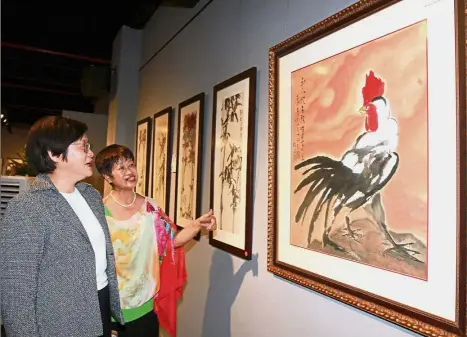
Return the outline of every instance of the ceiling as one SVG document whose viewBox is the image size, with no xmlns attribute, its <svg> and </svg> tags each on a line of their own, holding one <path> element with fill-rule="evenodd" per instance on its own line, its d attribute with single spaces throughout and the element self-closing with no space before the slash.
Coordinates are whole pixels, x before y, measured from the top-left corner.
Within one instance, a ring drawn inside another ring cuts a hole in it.
<svg viewBox="0 0 467 337">
<path fill-rule="evenodd" d="M 116 1 L 104 0 L 56 1 L 3 0 L 1 12 L 2 16 L 2 54 L 1 93 L 2 113 L 8 122 L 7 126 L 16 123 L 32 124 L 38 119 L 46 115 L 60 114 L 62 110 L 72 110 L 92 113 L 96 97 L 83 96 L 81 82 L 85 70 L 92 66 L 109 71 L 113 40 L 122 24 L 137 29 L 141 29 L 159 6 L 193 7 L 199 0 L 126 0 Z M 5 125 L 5 118 L 2 118 L 2 125 Z"/>
</svg>

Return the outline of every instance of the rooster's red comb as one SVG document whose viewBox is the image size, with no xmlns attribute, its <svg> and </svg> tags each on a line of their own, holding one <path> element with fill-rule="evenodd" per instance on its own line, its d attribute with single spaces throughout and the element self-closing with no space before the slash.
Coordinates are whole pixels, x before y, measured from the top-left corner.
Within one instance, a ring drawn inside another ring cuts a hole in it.
<svg viewBox="0 0 467 337">
<path fill-rule="evenodd" d="M 374 72 L 370 71 L 368 75 L 366 75 L 366 80 L 365 85 L 362 89 L 363 99 L 363 105 L 365 105 L 369 103 L 372 99 L 379 96 L 383 96 L 385 83 L 379 78 L 375 77 Z"/>
</svg>

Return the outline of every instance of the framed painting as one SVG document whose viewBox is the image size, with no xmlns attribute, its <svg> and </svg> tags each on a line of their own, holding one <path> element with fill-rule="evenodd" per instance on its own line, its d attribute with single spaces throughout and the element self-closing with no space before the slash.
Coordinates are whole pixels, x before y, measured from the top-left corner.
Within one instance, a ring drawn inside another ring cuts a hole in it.
<svg viewBox="0 0 467 337">
<path fill-rule="evenodd" d="M 433 1 L 424 0 L 394 1 L 370 0 L 357 3 L 271 48 L 269 54 L 269 177 L 268 270 L 279 276 L 424 336 L 466 336 L 466 156 L 465 8 L 466 1 L 445 0 Z"/>
<path fill-rule="evenodd" d="M 174 212 L 174 221 L 179 227 L 183 228 L 201 215 L 201 200 L 200 196 L 201 190 L 201 155 L 203 139 L 203 123 L 205 100 L 205 94 L 201 93 L 190 98 L 179 104 L 178 117 L 178 133 L 176 167 L 177 174 L 176 179 L 176 192 Z M 197 234 L 195 240 L 200 240 L 200 233 Z"/>
<path fill-rule="evenodd" d="M 172 140 L 172 125 L 173 121 L 172 114 L 172 107 L 168 107 L 153 115 L 154 126 L 153 131 L 153 160 L 152 193 L 152 197 L 162 210 L 167 214 L 169 213 L 170 191 L 171 172 Z"/>
<path fill-rule="evenodd" d="M 151 117 L 147 117 L 137 122 L 136 137 L 136 148 L 135 155 L 136 165 L 138 176 L 138 183 L 136 187 L 136 192 L 142 195 L 147 196 L 149 192 L 150 157 L 151 142 L 152 130 Z"/>
<path fill-rule="evenodd" d="M 257 68 L 253 67 L 216 85 L 213 90 L 213 118 L 212 137 L 211 184 L 210 206 L 217 218 L 218 223 L 215 231 L 209 233 L 209 241 L 211 245 L 247 260 L 251 260 L 252 240 L 253 175 L 254 136 L 256 105 L 256 80 Z"/>
</svg>

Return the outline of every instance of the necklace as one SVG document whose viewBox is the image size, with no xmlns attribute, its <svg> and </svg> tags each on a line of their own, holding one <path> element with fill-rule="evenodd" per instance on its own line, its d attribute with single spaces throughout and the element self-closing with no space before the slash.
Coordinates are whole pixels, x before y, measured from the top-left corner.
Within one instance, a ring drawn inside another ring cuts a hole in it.
<svg viewBox="0 0 467 337">
<path fill-rule="evenodd" d="M 133 200 L 130 204 L 126 205 L 123 204 L 117 201 L 113 195 L 113 189 L 110 193 L 110 195 L 114 201 L 122 207 L 127 208 L 132 207 L 136 200 L 136 194 L 133 190 Z"/>
</svg>

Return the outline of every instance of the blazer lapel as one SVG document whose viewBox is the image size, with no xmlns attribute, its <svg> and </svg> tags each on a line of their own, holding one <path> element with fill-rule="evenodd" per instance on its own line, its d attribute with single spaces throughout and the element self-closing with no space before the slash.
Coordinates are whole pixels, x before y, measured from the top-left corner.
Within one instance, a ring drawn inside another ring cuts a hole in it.
<svg viewBox="0 0 467 337">
<path fill-rule="evenodd" d="M 91 243 L 84 227 L 72 208 L 67 201 L 59 192 L 48 176 L 45 174 L 39 174 L 31 186 L 31 192 L 35 192 L 44 193 L 49 197 L 45 199 L 48 207 L 55 208 L 63 217 L 64 221 L 71 223 L 71 227 L 81 234 L 90 245 Z"/>
<path fill-rule="evenodd" d="M 58 212 L 60 212 L 66 221 L 71 223 L 72 227 L 80 233 L 90 245 L 91 243 L 89 237 L 83 225 L 71 206 L 69 204 L 65 198 L 59 193 L 57 193 L 57 197 L 53 199 L 55 199 L 55 207 Z"/>
</svg>

